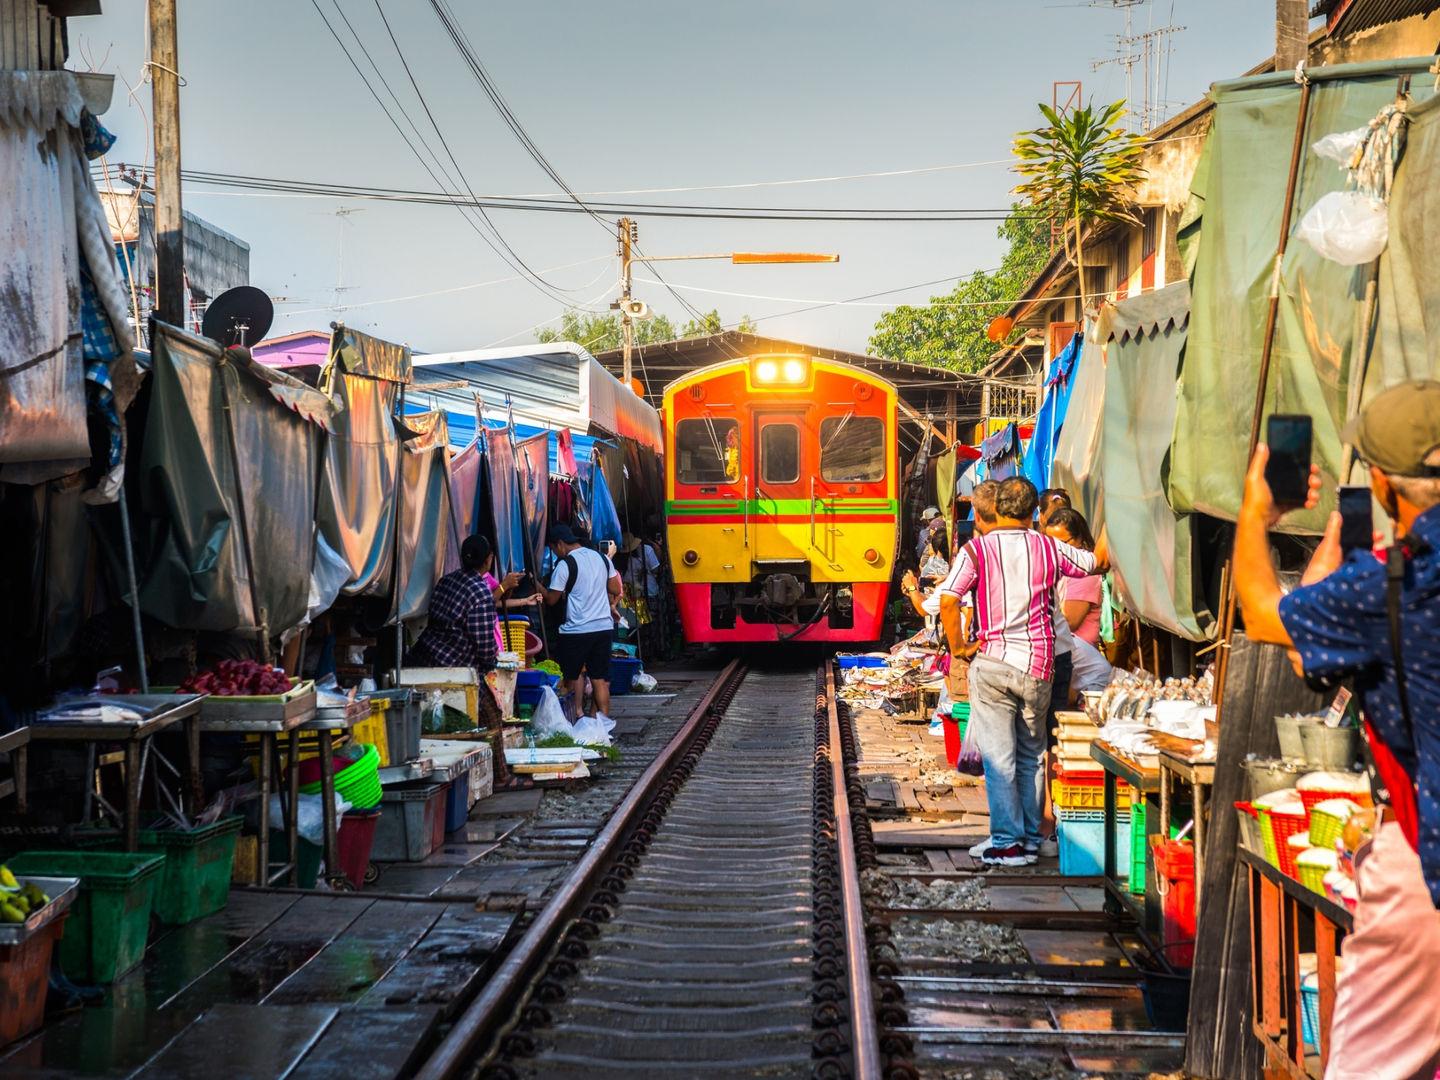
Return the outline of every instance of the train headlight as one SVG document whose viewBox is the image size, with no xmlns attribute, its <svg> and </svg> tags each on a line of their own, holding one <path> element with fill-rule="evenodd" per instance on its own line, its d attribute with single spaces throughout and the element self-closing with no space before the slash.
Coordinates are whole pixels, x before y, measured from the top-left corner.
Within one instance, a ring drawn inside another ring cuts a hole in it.
<svg viewBox="0 0 1440 1080">
<path fill-rule="evenodd" d="M 755 368 L 755 378 L 758 383 L 775 383 L 779 377 L 779 366 L 773 361 L 765 360 L 759 362 Z"/>
<path fill-rule="evenodd" d="M 691 549 L 684 552 L 682 559 L 685 565 L 692 567 L 698 563 L 699 559 L 699 554 L 695 550 Z"/>
<path fill-rule="evenodd" d="M 799 384 L 804 382 L 806 377 L 806 368 L 803 362 L 791 359 L 785 362 L 783 366 L 784 381 L 791 384 Z"/>
</svg>

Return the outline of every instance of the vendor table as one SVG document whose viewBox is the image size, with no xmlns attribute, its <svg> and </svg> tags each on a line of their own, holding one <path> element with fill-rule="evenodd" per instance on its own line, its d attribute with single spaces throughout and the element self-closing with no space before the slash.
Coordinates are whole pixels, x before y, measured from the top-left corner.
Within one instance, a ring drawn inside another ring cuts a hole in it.
<svg viewBox="0 0 1440 1080">
<path fill-rule="evenodd" d="M 27 746 L 30 740 L 30 728 L 22 727 L 0 736 L 0 753 L 10 755 L 11 778 L 0 780 L 0 798 L 5 798 L 13 794 L 16 799 L 16 809 L 21 815 L 27 811 L 26 777 L 27 773 Z"/>
<path fill-rule="evenodd" d="M 314 695 L 301 700 L 301 707 L 285 710 L 286 715 L 269 718 L 256 718 L 222 711 L 200 717 L 201 731 L 208 734 L 254 734 L 259 736 L 259 783 L 261 792 L 257 866 L 253 885 L 272 885 L 289 873 L 293 885 L 297 879 L 296 853 L 297 847 L 297 819 L 295 808 L 298 798 L 299 778 L 297 769 L 289 769 L 287 789 L 282 797 L 287 839 L 288 862 L 274 873 L 270 873 L 269 854 L 270 809 L 269 796 L 272 785 L 278 789 L 278 752 L 277 735 L 288 734 L 287 755 L 290 762 L 298 761 L 299 728 L 316 718 Z"/>
<path fill-rule="evenodd" d="M 333 738 L 336 732 L 347 732 L 370 715 L 369 701 L 361 700 L 339 705 L 318 707 L 313 718 L 303 722 L 295 728 L 296 732 L 316 731 L 318 740 L 318 758 L 320 763 L 323 827 L 323 856 L 326 878 L 333 886 L 343 888 L 348 881 L 340 870 L 338 856 L 338 827 L 335 811 L 335 779 Z M 289 759 L 292 774 L 297 763 L 293 754 L 295 740 L 291 739 L 292 755 Z"/>
<path fill-rule="evenodd" d="M 1214 762 L 1194 761 L 1168 751 L 1161 751 L 1159 761 L 1159 797 L 1161 820 L 1168 827 L 1170 816 L 1171 784 L 1175 778 L 1192 789 L 1193 825 L 1192 835 L 1195 863 L 1195 886 L 1197 910 L 1201 895 L 1204 860 L 1203 853 L 1207 827 L 1206 816 L 1207 789 L 1214 786 Z"/>
<path fill-rule="evenodd" d="M 1297 1080 L 1316 1080 L 1323 1075 L 1328 1056 L 1334 1002 L 1339 937 L 1352 928 L 1352 916 L 1345 908 L 1311 890 L 1267 862 L 1261 855 L 1242 846 L 1238 850 L 1241 863 L 1248 871 L 1250 902 L 1249 906 L 1252 944 L 1253 1031 L 1265 1048 L 1267 1076 L 1291 1077 Z M 1302 1034 L 1302 998 L 1299 956 L 1313 944 L 1319 987 L 1319 1054 L 1307 1054 Z"/>
<path fill-rule="evenodd" d="M 187 746 L 187 800 L 191 814 L 197 814 L 203 807 L 199 757 L 199 713 L 203 695 L 173 694 L 136 694 L 111 696 L 66 704 L 41 714 L 29 729 L 31 742 L 85 742 L 91 744 L 90 778 L 87 787 L 83 818 L 88 822 L 90 815 L 90 802 L 94 788 L 94 744 L 121 744 L 125 770 L 126 802 L 124 816 L 125 850 L 133 852 L 138 848 L 139 802 L 153 737 L 179 723 L 184 723 Z M 140 712 L 142 717 L 136 719 L 102 720 L 95 718 L 66 719 L 66 710 L 97 703 Z"/>
<path fill-rule="evenodd" d="M 1103 872 L 1107 894 L 1107 907 L 1128 911 L 1144 929 L 1151 930 L 1159 927 L 1159 911 L 1149 901 L 1148 889 L 1143 903 L 1138 903 L 1119 877 L 1115 850 L 1118 814 L 1117 781 L 1124 780 L 1136 789 L 1147 802 L 1147 824 L 1151 816 L 1148 807 L 1155 803 L 1150 797 L 1160 792 L 1160 774 L 1158 769 L 1146 769 L 1134 761 L 1121 756 L 1102 740 L 1095 740 L 1090 747 L 1091 757 L 1104 768 L 1103 806 L 1104 810 L 1103 840 L 1104 854 Z"/>
</svg>

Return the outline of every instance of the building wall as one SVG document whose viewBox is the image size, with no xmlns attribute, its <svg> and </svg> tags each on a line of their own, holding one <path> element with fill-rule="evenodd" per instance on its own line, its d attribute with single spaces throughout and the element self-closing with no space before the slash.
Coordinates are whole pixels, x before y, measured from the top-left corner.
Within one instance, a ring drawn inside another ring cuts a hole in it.
<svg viewBox="0 0 1440 1080">
<path fill-rule="evenodd" d="M 1440 44 L 1440 11 L 1428 15 L 1414 16 L 1339 39 L 1325 39 L 1311 47 L 1309 64 L 1331 65 L 1435 54 Z"/>
</svg>

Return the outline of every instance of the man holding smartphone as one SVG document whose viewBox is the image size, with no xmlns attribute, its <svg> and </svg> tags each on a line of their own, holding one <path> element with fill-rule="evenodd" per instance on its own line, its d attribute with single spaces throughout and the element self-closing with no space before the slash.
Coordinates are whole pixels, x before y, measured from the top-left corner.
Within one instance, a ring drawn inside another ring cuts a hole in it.
<svg viewBox="0 0 1440 1080">
<path fill-rule="evenodd" d="M 1353 932 L 1346 938 L 1325 1080 L 1431 1080 L 1440 1064 L 1440 845 L 1440 382 L 1415 380 L 1379 394 L 1343 434 L 1370 469 L 1370 490 L 1394 525 L 1396 541 L 1382 562 L 1367 549 L 1341 550 L 1342 515 L 1334 514 L 1298 590 L 1284 596 L 1272 564 L 1267 532 L 1291 506 L 1277 506 L 1267 476 L 1268 449 L 1261 445 L 1250 465 L 1236 531 L 1234 574 L 1246 634 L 1253 640 L 1286 646 L 1302 675 L 1324 681 L 1353 678 L 1374 763 L 1379 809 L 1375 830 L 1355 858 L 1358 899 Z M 1306 507 L 1317 502 L 1320 478 L 1312 466 Z"/>
</svg>

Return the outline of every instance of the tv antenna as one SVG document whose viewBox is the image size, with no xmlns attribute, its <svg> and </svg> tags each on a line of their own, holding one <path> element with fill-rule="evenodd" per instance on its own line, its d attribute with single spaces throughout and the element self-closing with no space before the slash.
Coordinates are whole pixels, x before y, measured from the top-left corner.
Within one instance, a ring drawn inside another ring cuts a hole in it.
<svg viewBox="0 0 1440 1080">
<path fill-rule="evenodd" d="M 342 204 L 333 212 L 338 224 L 337 280 L 333 290 L 333 302 L 330 309 L 338 315 L 345 311 L 346 307 L 342 302 L 344 293 L 352 291 L 354 287 L 344 285 L 345 255 L 345 239 L 346 231 L 350 224 L 348 218 L 353 215 L 362 212 L 364 208 L 354 208 L 346 207 Z"/>
<path fill-rule="evenodd" d="M 1115 39 L 1118 55 L 1092 62 L 1092 71 L 1113 64 L 1121 67 L 1125 74 L 1125 97 L 1129 114 L 1127 121 L 1134 131 L 1145 132 L 1165 121 L 1169 102 L 1164 98 L 1169 64 L 1173 50 L 1172 36 L 1186 28 L 1167 21 L 1166 26 L 1154 27 L 1154 0 L 1091 0 L 1089 6 L 1110 8 L 1124 12 L 1124 30 Z M 1142 32 L 1135 28 L 1135 10 L 1143 5 L 1150 8 L 1150 27 Z M 1140 96 L 1136 95 L 1136 74 L 1140 76 Z"/>
</svg>

